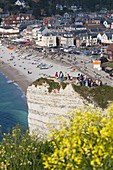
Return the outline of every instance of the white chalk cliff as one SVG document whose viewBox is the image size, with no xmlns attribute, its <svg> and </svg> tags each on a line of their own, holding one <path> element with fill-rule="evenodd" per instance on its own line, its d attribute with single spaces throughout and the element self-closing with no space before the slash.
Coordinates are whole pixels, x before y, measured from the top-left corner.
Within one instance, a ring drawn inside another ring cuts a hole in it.
<svg viewBox="0 0 113 170">
<path fill-rule="evenodd" d="M 48 86 L 50 86 L 46 83 L 42 85 L 37 85 L 37 87 L 34 85 L 29 86 L 27 90 L 28 109 L 28 122 L 30 133 L 36 132 L 34 133 L 39 134 L 41 134 L 48 133 L 48 129 L 47 125 L 51 122 L 54 126 L 58 126 L 59 122 L 59 116 L 63 116 L 66 117 L 68 112 L 72 111 L 73 109 L 82 108 L 83 108 L 84 104 L 83 100 L 78 93 L 75 92 L 71 84 L 68 84 L 65 89 L 60 88 L 60 90 L 55 89 L 51 92 L 49 94 L 48 90 Z"/>
</svg>

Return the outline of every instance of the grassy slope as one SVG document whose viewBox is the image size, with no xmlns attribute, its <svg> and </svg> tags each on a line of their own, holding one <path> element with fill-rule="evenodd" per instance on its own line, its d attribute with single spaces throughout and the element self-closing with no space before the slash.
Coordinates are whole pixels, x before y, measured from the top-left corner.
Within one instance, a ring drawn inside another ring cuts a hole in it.
<svg viewBox="0 0 113 170">
<path fill-rule="evenodd" d="M 106 108 L 109 103 L 109 102 L 113 101 L 113 87 L 107 86 L 98 86 L 90 88 L 91 87 L 81 86 L 76 86 L 74 83 L 72 86 L 74 90 L 78 93 L 85 99 L 91 103 L 95 103 L 95 105 L 100 107 L 104 109 L 105 108 Z M 34 86 L 41 85 L 46 82 L 49 86 L 48 91 L 50 92 L 54 89 L 58 89 L 58 90 L 62 87 L 64 90 L 65 88 L 67 84 L 68 83 L 61 82 L 63 83 L 55 82 L 54 80 L 43 78 L 41 78 L 37 80 L 32 84 L 36 85 Z"/>
</svg>

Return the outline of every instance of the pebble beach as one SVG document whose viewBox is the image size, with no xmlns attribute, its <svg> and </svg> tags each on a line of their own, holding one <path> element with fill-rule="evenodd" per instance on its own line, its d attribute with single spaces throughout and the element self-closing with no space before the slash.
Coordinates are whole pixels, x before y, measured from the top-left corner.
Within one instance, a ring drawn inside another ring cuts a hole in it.
<svg viewBox="0 0 113 170">
<path fill-rule="evenodd" d="M 33 52 L 29 57 L 29 52 L 25 51 L 24 52 L 20 50 L 19 49 L 18 53 L 16 49 L 9 50 L 7 47 L 8 46 L 0 46 L 0 72 L 4 73 L 13 83 L 17 83 L 21 89 L 22 91 L 26 93 L 28 85 L 29 85 L 34 81 L 40 77 L 43 76 L 47 76 L 54 77 L 55 73 L 58 72 L 62 71 L 64 74 L 67 73 L 71 75 L 69 76 L 74 76 L 75 78 L 78 74 L 78 71 L 74 71 L 74 73 L 70 68 L 70 67 L 61 63 L 56 63 L 56 62 L 43 57 L 43 53 L 38 53 L 38 55 L 35 55 Z M 36 62 L 41 62 L 52 65 L 52 67 L 48 69 L 42 69 L 38 68 Z"/>
</svg>

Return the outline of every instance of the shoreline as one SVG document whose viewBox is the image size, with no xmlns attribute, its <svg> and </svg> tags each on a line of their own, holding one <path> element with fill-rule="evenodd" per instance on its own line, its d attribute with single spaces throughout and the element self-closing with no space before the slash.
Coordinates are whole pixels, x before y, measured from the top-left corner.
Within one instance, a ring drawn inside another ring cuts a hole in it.
<svg viewBox="0 0 113 170">
<path fill-rule="evenodd" d="M 77 70 L 73 72 L 69 69 L 69 64 L 66 64 L 59 61 L 52 60 L 48 57 L 49 58 L 44 58 L 44 54 L 43 53 L 39 53 L 35 54 L 33 51 L 31 56 L 26 58 L 24 57 L 29 55 L 28 51 L 25 50 L 24 53 L 21 49 L 19 53 L 17 53 L 15 52 L 17 48 L 16 48 L 13 50 L 9 51 L 6 46 L 1 46 L 0 49 L 1 49 L 0 56 L 0 72 L 4 74 L 7 78 L 13 82 L 11 83 L 16 83 L 24 93 L 26 96 L 28 86 L 34 81 L 39 78 L 40 78 L 41 75 L 49 76 L 53 77 L 57 71 L 59 73 L 61 70 L 65 75 L 65 73 L 70 75 L 76 77 L 80 72 Z M 45 63 L 49 65 L 50 65 L 51 63 L 52 67 L 48 69 L 39 69 L 41 68 L 37 67 L 37 64 L 34 64 L 34 62 Z"/>
<path fill-rule="evenodd" d="M 15 68 L 12 67 L 8 64 L 2 61 L 0 61 L 0 72 L 5 75 L 8 79 L 12 81 L 12 83 L 17 83 L 20 88 L 21 91 L 26 94 L 27 90 L 27 88 L 32 82 L 33 81 L 30 82 L 25 75 L 23 75 L 20 71 Z"/>
</svg>

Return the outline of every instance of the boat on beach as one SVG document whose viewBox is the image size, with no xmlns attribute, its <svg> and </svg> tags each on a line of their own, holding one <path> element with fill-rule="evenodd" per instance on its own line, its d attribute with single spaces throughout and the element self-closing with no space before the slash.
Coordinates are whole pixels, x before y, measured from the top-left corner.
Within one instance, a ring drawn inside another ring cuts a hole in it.
<svg viewBox="0 0 113 170">
<path fill-rule="evenodd" d="M 14 79 L 12 82 L 12 80 L 8 80 L 7 83 L 10 84 L 14 83 Z"/>
<path fill-rule="evenodd" d="M 51 64 L 41 63 L 43 64 L 40 64 L 39 68 L 42 69 L 48 69 L 54 66 Z"/>
<path fill-rule="evenodd" d="M 8 50 L 12 50 L 15 49 L 11 46 L 8 46 L 7 48 Z"/>
</svg>

